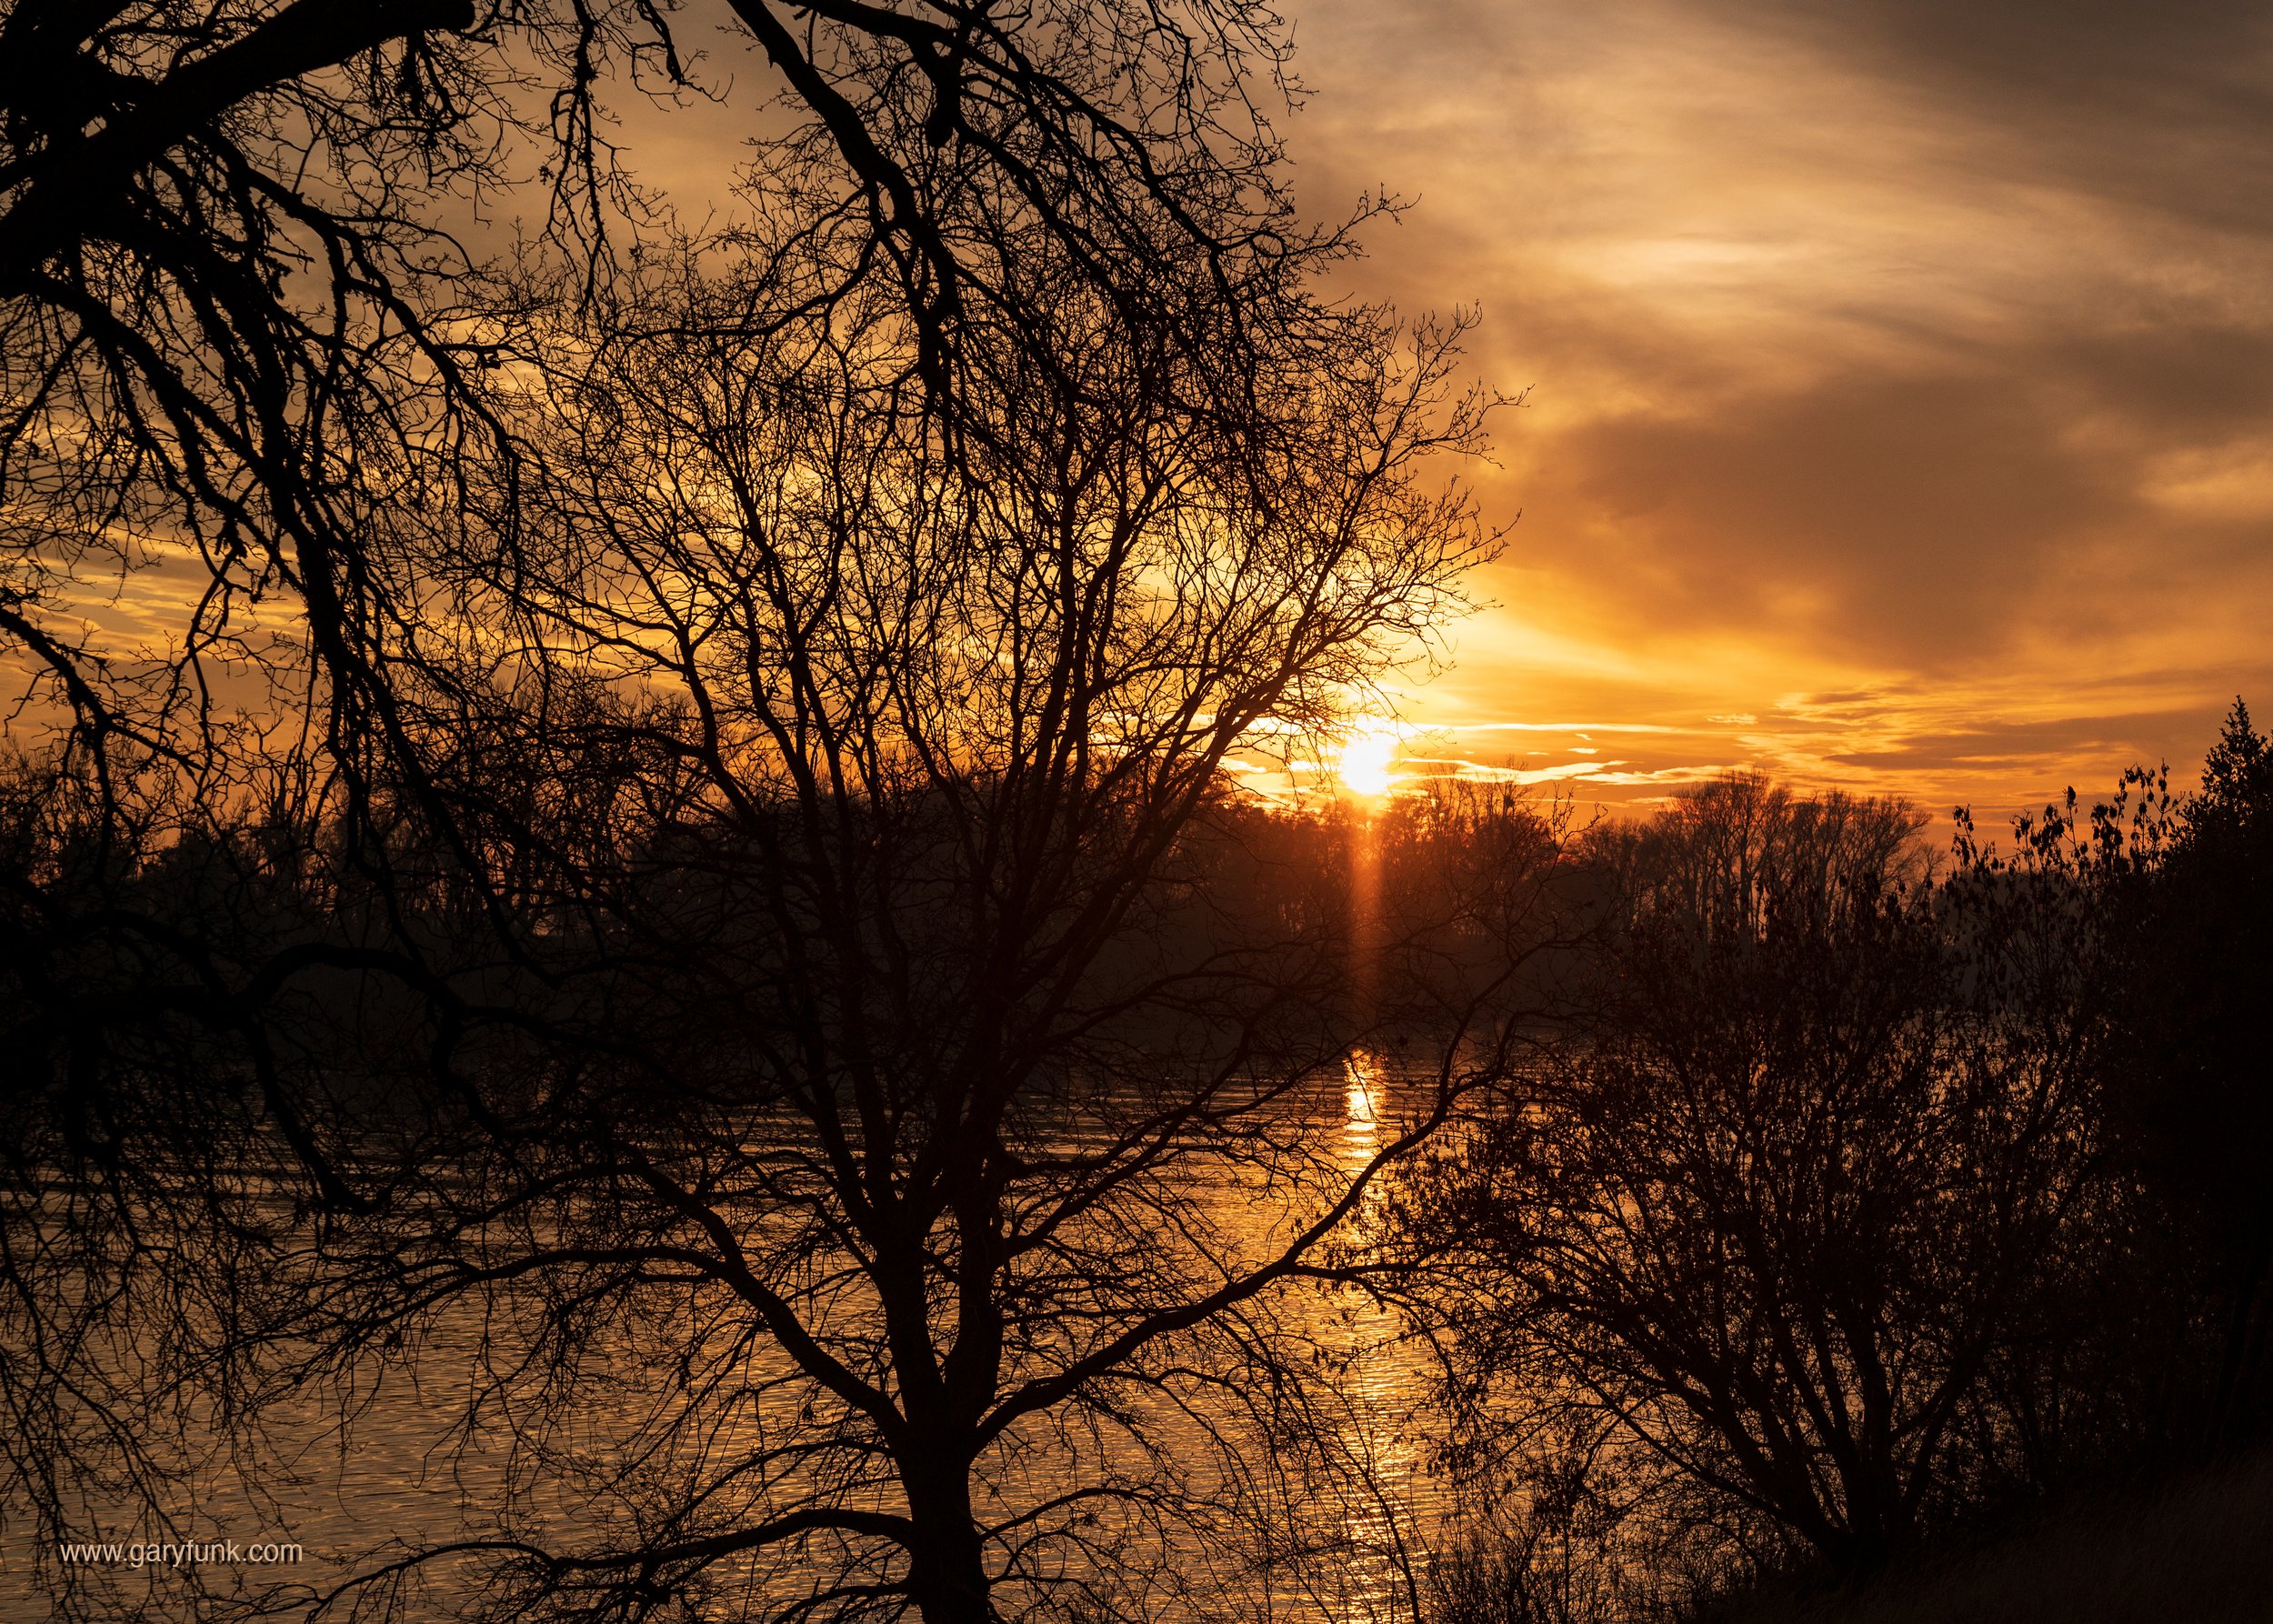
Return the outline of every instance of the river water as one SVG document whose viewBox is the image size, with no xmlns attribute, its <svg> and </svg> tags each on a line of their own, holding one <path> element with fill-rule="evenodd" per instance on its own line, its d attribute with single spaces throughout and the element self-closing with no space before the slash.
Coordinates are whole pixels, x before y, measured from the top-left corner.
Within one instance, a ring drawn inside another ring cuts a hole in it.
<svg viewBox="0 0 2273 1624">
<path fill-rule="evenodd" d="M 1432 1474 L 1431 1368 L 1395 1313 L 1347 1288 L 1305 1284 L 1286 1288 L 1273 1307 L 1277 1323 L 1310 1346 L 1315 1363 L 1303 1439 L 1294 1442 L 1237 1395 L 1196 1385 L 1144 1424 L 1167 1448 L 1150 1467 L 1200 1500 L 1220 1499 L 1222 1512 L 1160 1531 L 1147 1559 L 1159 1569 L 1147 1615 L 1283 1624 L 1414 1624 L 1418 1572 L 1447 1512 L 1447 1488 Z M 297 1543 L 303 1555 L 293 1567 L 206 1566 L 205 1582 L 248 1594 L 278 1580 L 321 1590 L 385 1549 L 478 1535 L 509 1470 L 506 1461 L 454 1444 L 449 1423 L 465 1413 L 476 1356 L 486 1328 L 444 1322 L 420 1346 L 416 1381 L 399 1372 L 356 1396 L 351 1419 L 337 1394 L 311 1398 L 303 1414 L 271 1417 L 257 1493 L 223 1460 L 210 1464 L 175 1531 L 113 1525 L 105 1536 Z M 1362 1168 L 1397 1126 L 1402 1088 L 1393 1069 L 1362 1050 L 1348 1057 L 1340 1083 L 1307 1102 L 1312 1122 L 1344 1174 Z M 195 1617 L 194 1605 L 159 1562 L 138 1569 L 105 1566 L 118 1601 L 154 1619 Z M 33 1620 L 48 1615 L 30 1584 L 29 1524 L 11 1522 L 0 1574 L 0 1619 Z M 1225 1223 L 1251 1226 L 1260 1245 L 1285 1211 L 1233 1175 L 1205 1201 Z M 455 1606 L 446 1577 L 410 1607 L 410 1618 L 447 1617 Z M 564 1484 L 543 1520 L 571 1526 L 580 1516 L 574 1491 Z M 1076 1452 L 1063 1469 L 1068 1488 L 1086 1469 Z"/>
</svg>

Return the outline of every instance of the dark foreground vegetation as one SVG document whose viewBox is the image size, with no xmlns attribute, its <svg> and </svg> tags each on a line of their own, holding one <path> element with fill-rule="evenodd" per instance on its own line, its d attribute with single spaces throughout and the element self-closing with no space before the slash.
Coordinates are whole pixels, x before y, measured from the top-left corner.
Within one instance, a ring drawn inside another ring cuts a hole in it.
<svg viewBox="0 0 2273 1624">
<path fill-rule="evenodd" d="M 1450 1620 L 1747 1615 L 1747 1591 L 1806 1599 L 1835 1618 L 1848 1590 L 1958 1554 L 2071 1501 L 2124 1537 L 2134 1589 L 2184 1511 L 2138 1511 L 2159 1483 L 2260 1444 L 2268 1421 L 2267 1260 L 2273 1186 L 2264 1174 L 2273 1084 L 2273 759 L 2238 702 L 2193 795 L 2171 798 L 2160 776 L 2135 773 L 2114 803 L 2022 822 L 2001 855 L 1963 825 L 1953 859 L 1934 873 L 1902 808 L 1833 797 L 1796 800 L 1756 779 L 1728 779 L 1592 847 L 1612 887 L 1572 1028 L 1475 1138 L 1434 1159 L 1409 1191 L 1409 1227 L 1445 1281 L 1426 1302 L 1458 1327 L 1453 1386 L 1478 1464 L 1504 1476 L 1506 1493 L 1474 1540 L 1439 1559 L 1437 1614 Z M 1884 1617 L 1958 1617 L 1966 1581 L 1946 1576 L 1884 1604 Z M 2266 1575 L 2239 1534 L 2231 1551 L 2193 1547 L 2205 1573 Z M 2200 1524 L 2209 1540 L 2262 1519 L 2244 1503 Z M 2261 1496 L 2261 1470 L 2218 1480 Z"/>
<path fill-rule="evenodd" d="M 474 899 L 391 892 L 357 875 L 343 829 L 272 816 L 131 857 L 109 845 L 85 785 L 20 768 L 7 797 L 10 1028 L 24 1067 L 11 1118 L 11 1446 L 18 1499 L 60 1528 L 166 1509 L 215 1469 L 263 1470 L 263 1412 L 311 1390 L 349 1418 L 386 1370 L 476 1369 L 444 1427 L 476 1462 L 510 1439 L 514 1459 L 470 1538 L 362 1556 L 325 1585 L 265 1592 L 260 1607 L 630 1617 L 663 1596 L 720 1618 L 896 1610 L 916 1585 L 925 1519 L 969 1533 L 980 1606 L 1001 1617 L 1244 1616 L 1264 1593 L 1189 1594 L 1193 1553 L 1265 1548 L 1287 1506 L 1231 1497 L 1262 1449 L 1314 1487 L 1337 1480 L 1304 1294 L 1349 1288 L 1394 1305 L 1443 1357 L 1437 1438 L 1463 1511 L 1407 1558 L 1413 1602 L 1442 1621 L 1961 1616 L 2087 1543 L 2115 1589 L 2157 1584 L 2157 1548 L 2186 1527 L 2205 1607 L 2257 1572 L 2245 1539 L 2263 1469 L 2232 1466 L 2265 1438 L 2268 1196 L 2243 1148 L 2261 1141 L 2272 758 L 2238 704 L 2194 795 L 2137 774 L 2117 802 L 1938 853 L 1904 807 L 1727 777 L 1646 822 L 1571 831 L 1555 809 L 1495 787 L 1447 782 L 1381 809 L 1287 815 L 1229 792 L 1204 799 L 1128 903 L 1139 925 L 1099 952 L 1064 1004 L 1070 1026 L 986 1107 L 939 1066 L 973 1039 L 973 968 L 942 957 L 879 992 L 840 1096 L 799 1084 L 798 1058 L 856 1036 L 804 1010 L 794 934 L 739 933 L 707 887 L 755 860 L 726 847 L 620 850 L 623 927 L 508 901 L 542 973 L 498 956 Z M 1318 1088 L 1352 1043 L 1400 1047 L 1431 1067 L 1362 1167 L 1341 1161 Z M 862 1243 L 911 1201 L 931 1241 L 900 1268 Z M 961 1426 L 954 1517 L 922 1507 L 922 1474 Z M 580 1420 L 599 1410 L 636 1466 L 600 1463 Z M 916 905 L 895 922 L 905 942 L 966 926 Z M 443 873 L 444 858 L 398 841 L 386 872 Z M 565 1520 L 549 1497 L 564 1482 L 592 1499 Z"/>
<path fill-rule="evenodd" d="M 2267 1550 L 2273 1548 L 2273 1473 L 2262 1457 L 2110 1493 L 2074 1495 L 2054 1514 L 2008 1521 L 1993 1542 L 1961 1546 L 1911 1563 L 1859 1596 L 1787 1586 L 1725 1606 L 1725 1615 L 1747 1624 L 2141 1624 L 2180 1618 L 2193 1624 L 2243 1624 L 2265 1617 Z"/>
</svg>

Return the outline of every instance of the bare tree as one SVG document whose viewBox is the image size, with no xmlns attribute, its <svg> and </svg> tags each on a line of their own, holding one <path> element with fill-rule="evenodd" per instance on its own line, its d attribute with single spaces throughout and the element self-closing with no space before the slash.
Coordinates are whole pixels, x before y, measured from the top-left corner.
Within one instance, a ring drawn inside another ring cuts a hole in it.
<svg viewBox="0 0 2273 1624">
<path fill-rule="evenodd" d="M 532 853 L 547 904 L 578 907 L 696 1048 L 646 1037 L 636 1071 L 590 1063 L 546 1088 L 537 1176 L 493 1158 L 476 1227 L 452 1212 L 447 1249 L 408 1275 L 423 1301 L 506 1278 L 659 1328 L 692 1385 L 642 1428 L 638 1459 L 689 1476 L 626 1527 L 532 1563 L 534 1594 L 576 1611 L 640 1591 L 712 1595 L 790 1550 L 815 1566 L 817 1600 L 976 1620 L 1006 1585 L 1029 1608 L 1062 1581 L 1110 1604 L 1109 1565 L 1066 1559 L 1110 1528 L 1113 1501 L 1160 1492 L 1136 1475 L 1163 1407 L 1219 1362 L 1193 1350 L 1312 1262 L 1372 1176 L 1447 1114 L 1449 1078 L 1362 1169 L 1341 1169 L 1306 1127 L 1302 1084 L 1339 1050 L 1318 1010 L 1322 945 L 1216 914 L 1187 831 L 1217 803 L 1229 754 L 1268 728 L 1316 729 L 1402 645 L 1454 608 L 1453 584 L 1487 546 L 1463 508 L 1415 485 L 1416 458 L 1473 434 L 1466 410 L 1427 428 L 1451 353 L 1444 334 L 1400 361 L 1377 316 L 1255 299 L 1247 404 L 1195 415 L 1177 346 L 1126 341 L 1077 269 L 1036 237 L 1005 299 L 1049 329 L 966 354 L 952 433 L 906 389 L 894 309 L 842 306 L 794 326 L 750 319 L 796 274 L 809 237 L 755 257 L 757 284 L 686 285 L 640 330 L 568 340 L 549 360 L 543 413 L 575 436 L 547 458 L 565 473 L 498 585 L 463 580 L 463 659 L 494 672 L 495 709 L 450 719 L 442 793 L 490 813 L 496 849 Z M 577 783 L 591 759 L 635 761 L 610 807 L 499 805 L 483 787 L 501 780 Z M 719 1429 L 746 1423 L 709 1388 L 760 1343 L 778 1353 L 752 1402 L 764 1445 L 725 1453 Z M 1263 1225 L 1221 1206 L 1239 1184 L 1284 1210 Z"/>
<path fill-rule="evenodd" d="M 401 745 L 381 663 L 385 625 L 414 612 L 384 517 L 401 500 L 446 504 L 517 450 L 470 384 L 511 329 L 481 239 L 485 212 L 533 195 L 545 204 L 544 236 L 588 293 L 660 226 L 658 201 L 633 186 L 606 138 L 610 100 L 700 95 L 666 4 L 390 4 L 344 10 L 306 0 L 84 6 L 13 0 L 0 14 L 0 487 L 7 556 L 0 627 L 82 749 L 195 755 L 210 776 L 230 757 L 212 687 L 231 659 L 267 669 L 284 691 L 273 707 L 324 717 L 313 737 L 354 784 Z M 776 6 L 748 0 L 718 12 L 765 55 L 792 117 L 764 149 L 771 184 L 788 173 L 806 226 L 859 239 L 814 299 L 888 296 L 911 325 L 906 365 L 936 400 L 951 395 L 964 326 L 999 320 L 1006 270 L 956 220 L 976 195 L 1051 240 L 1112 320 L 1240 376 L 1237 309 L 1247 280 L 1331 240 L 1293 226 L 1261 87 L 1277 81 L 1285 49 L 1268 13 L 1246 5 Z M 171 680 L 125 684 L 116 647 L 75 618 L 88 590 L 132 588 L 168 556 L 200 577 L 170 627 Z"/>
<path fill-rule="evenodd" d="M 1448 346 L 1398 377 L 1375 316 L 1311 306 L 1303 280 L 1342 245 L 1293 226 L 1267 115 L 1285 51 L 1259 6 L 736 5 L 796 116 L 760 154 L 746 285 L 660 318 L 725 334 L 681 347 L 634 341 L 663 226 L 603 141 L 605 96 L 689 88 L 670 8 L 152 4 L 88 9 L 19 0 L 0 15 L 0 515 L 9 555 L 0 627 L 26 686 L 18 738 L 52 721 L 63 755 L 32 772 L 7 918 L 12 1029 L 31 1058 L 16 1090 L 10 1340 L 83 1355 L 107 1333 L 243 1404 L 286 1320 L 346 1369 L 382 1316 L 490 1278 L 418 1224 L 465 1218 L 418 1171 L 458 1159 L 506 1180 L 466 1248 L 573 1222 L 652 1238 L 710 1196 L 685 1115 L 735 1143 L 758 1105 L 826 1124 L 856 1078 L 906 1095 L 845 1118 L 884 1137 L 865 1164 L 829 1150 L 799 1211 L 836 1216 L 764 1243 L 928 1283 L 966 1268 L 981 1321 L 1016 1249 L 984 1229 L 1030 1154 L 1036 1078 L 1097 1078 L 1065 1045 L 1129 1058 L 1137 1014 L 1192 997 L 1181 1067 L 1273 1103 L 1242 1057 L 1299 1017 L 1193 921 L 1150 940 L 1139 928 L 1242 727 L 1315 722 L 1401 637 L 1433 625 L 1481 542 L 1458 503 L 1433 507 L 1408 482 L 1412 456 L 1474 430 L 1422 426 Z M 947 1513 L 980 1446 L 1276 1277 L 1268 1258 L 1199 1294 L 1102 1194 L 1043 1224 L 1044 1239 L 1112 1210 L 1135 1275 L 1103 1335 L 994 1393 L 982 1434 L 961 1374 L 950 1428 L 934 1384 L 855 1366 L 865 1398 L 798 1364 L 857 1431 L 832 1460 L 901 1462 L 923 1522 L 751 1521 L 726 1558 L 787 1533 L 902 1551 L 876 1585 L 969 1610 L 975 1537 Z M 5 1372 L 46 1445 L 19 1473 L 51 1521 L 71 1499 L 46 1473 L 98 1433 L 146 1478 L 148 1437 L 71 1369 L 30 1359 Z M 120 1278 L 155 1246 L 184 1263 L 222 1245 L 270 1258 L 309 1293 L 75 1296 L 69 1278 Z M 1046 1171 L 1110 1192 L 1164 1186 L 1187 1121 L 1242 1139 L 1191 1103 L 1136 1112 L 1105 1146 Z M 556 275 L 516 281 L 452 227 L 541 187 Z M 938 1120 L 883 1252 L 849 1222 L 888 1189 L 908 1121 Z M 876 1393 L 961 1437 L 961 1461 L 886 1427 Z M 678 1568 L 594 1562 L 618 1600 Z M 683 1267 L 660 1255 L 593 1260 L 636 1286 Z M 631 446 L 729 482 L 676 489 L 670 461 L 609 469 Z M 585 446 L 562 439 L 556 408 L 619 413 Z M 225 896 L 153 882 L 195 850 Z M 678 1280 L 744 1291 L 732 1249 L 704 1229 L 718 1274 Z M 1246 988 L 1256 1036 L 1224 1038 L 1224 989 Z M 787 1348 L 818 1346 L 769 1308 L 750 1323 Z M 201 1354 L 189 1332 L 235 1317 L 240 1340 Z M 175 1158 L 165 1136 L 182 1120 L 214 1128 Z M 554 399 L 512 396 L 533 356 Z M 719 1056 L 757 1069 L 714 1096 Z M 792 1018 L 823 1037 L 781 1051 Z"/>
<path fill-rule="evenodd" d="M 1133 341 L 1179 352 L 1196 412 L 1246 377 L 1247 305 L 1338 250 L 1337 234 L 1297 229 L 1277 174 L 1267 103 L 1286 90 L 1276 21 L 1247 4 L 1183 6 L 737 5 L 688 16 L 658 4 L 330 6 L 256 0 L 87 7 L 18 0 L 0 7 L 0 630 L 23 704 L 14 737 L 52 727 L 97 790 L 115 838 L 148 841 L 285 781 L 372 830 L 410 804 L 440 832 L 451 815 L 426 791 L 425 747 L 394 688 L 403 629 L 419 622 L 434 534 L 399 516 L 510 493 L 531 455 L 481 386 L 538 316 L 489 215 L 535 203 L 546 301 L 596 298 L 670 230 L 665 202 L 635 187 L 605 135 L 613 105 L 706 95 L 673 31 L 727 25 L 767 59 L 779 102 L 747 200 L 768 226 L 826 238 L 826 278 L 796 290 L 806 309 L 890 306 L 908 383 L 949 424 L 964 330 L 983 328 L 991 349 L 1046 331 L 1010 305 L 1016 279 L 998 254 L 1046 240 L 1106 322 Z M 486 557 L 515 521 L 501 511 L 496 536 L 441 538 Z"/>
<path fill-rule="evenodd" d="M 961 304 L 949 387 L 933 375 L 934 316 L 870 270 L 874 224 L 821 208 L 824 169 L 793 146 L 771 175 L 778 206 L 753 231 L 583 302 L 546 297 L 469 407 L 522 454 L 455 467 L 456 502 L 409 479 L 359 511 L 363 620 L 327 677 L 340 801 L 319 776 L 285 819 L 319 878 L 264 954 L 169 941 L 259 1048 L 291 999 L 315 1032 L 301 1064 L 255 1070 L 292 1153 L 220 1168 L 145 1162 L 233 1218 L 224 1240 L 269 1259 L 269 1286 L 175 1315 L 194 1356 L 151 1378 L 223 1392 L 232 1411 L 450 1347 L 475 1324 L 479 1385 L 457 1420 L 470 1455 L 512 1439 L 495 1525 L 448 1549 L 410 1549 L 305 1606 L 410 1607 L 419 1576 L 468 1559 L 487 1576 L 465 1595 L 510 1613 L 986 1617 L 1066 1599 L 1136 1617 L 1132 1542 L 1182 1518 L 1201 1491 L 1162 1452 L 1209 1388 L 1288 1379 L 1272 1356 L 1272 1294 L 1313 1272 L 1374 1178 L 1446 1120 L 1469 1080 L 1451 1051 L 1359 1166 L 1313 1122 L 1309 1086 L 1351 1035 L 1336 1007 L 1337 909 L 1229 910 L 1241 847 L 1226 767 L 1235 750 L 1317 731 L 1460 607 L 1459 577 L 1493 548 L 1463 498 L 1423 483 L 1427 454 L 1472 446 L 1483 401 L 1446 399 L 1457 329 L 1400 334 L 1377 312 L 1317 304 L 1304 281 L 1322 255 L 1186 237 L 1155 249 L 1140 321 L 1016 173 L 955 175 L 934 216 L 993 280 Z M 392 1005 L 315 989 L 376 978 L 406 992 Z M 299 1213 L 274 1210 L 279 1176 L 308 1183 Z M 546 1513 L 561 1484 L 586 1499 L 577 1519 Z M 348 679 L 375 708 L 341 722 Z"/>
<path fill-rule="evenodd" d="M 1769 1554 L 1791 1539 L 1849 1575 L 1871 1569 L 2008 1467 L 2013 1429 L 1986 1418 L 1993 1362 L 2033 1335 L 2036 1308 L 2096 1188 L 2085 1025 L 2073 999 L 2033 997 L 2048 939 L 1989 887 L 1937 888 L 1909 844 L 1918 822 L 1903 807 L 1831 796 L 1800 801 L 1755 777 L 1734 777 L 1694 794 L 1651 826 L 1605 843 L 1617 897 L 1596 1017 L 1547 1074 L 1519 1080 L 1499 1125 L 1445 1164 L 1429 1211 L 1464 1238 L 1466 1359 L 1477 1378 L 1507 1392 L 1509 1426 L 1539 1425 L 1538 1394 L 1563 1394 L 1573 1429 L 1545 1429 L 1593 1458 L 1612 1495 L 1663 1484 L 1684 1517 Z"/>
</svg>

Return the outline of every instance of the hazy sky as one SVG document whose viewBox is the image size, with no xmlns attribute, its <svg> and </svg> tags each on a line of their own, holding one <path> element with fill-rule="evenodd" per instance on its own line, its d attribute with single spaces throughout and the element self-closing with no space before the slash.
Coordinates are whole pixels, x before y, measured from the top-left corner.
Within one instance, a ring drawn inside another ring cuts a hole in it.
<svg viewBox="0 0 2273 1624">
<path fill-rule="evenodd" d="M 1376 185 L 1415 202 L 1402 224 L 1375 228 L 1358 286 L 1408 309 L 1480 304 L 1479 372 L 1531 402 L 1501 420 L 1486 506 L 1517 526 L 1487 590 L 1498 604 L 1460 634 L 1456 667 L 1411 698 L 1414 717 L 1454 731 L 1418 749 L 1575 777 L 1583 797 L 1646 795 L 1727 764 L 1996 810 L 2108 787 L 2127 763 L 2168 757 L 2188 783 L 2234 693 L 2273 698 L 2273 34 L 2268 7 L 2228 4 L 1873 3 L 1294 0 L 1307 108 L 1288 126 L 1304 206 L 1326 215 Z"/>
<path fill-rule="evenodd" d="M 1407 756 L 1519 765 L 1588 800 L 1645 800 L 1731 765 L 1998 815 L 2078 789 L 2104 794 L 2128 764 L 2168 759 L 2187 785 L 2237 692 L 2273 716 L 2273 6 L 2195 0 L 1287 0 L 1307 105 L 1286 125 L 1305 210 L 1338 218 L 1363 191 L 1394 191 L 1413 205 L 1398 224 L 1377 223 L 1348 290 L 1414 312 L 1477 305 L 1477 375 L 1530 403 L 1497 420 L 1498 466 L 1478 480 L 1488 516 L 1513 526 L 1507 556 L 1481 585 L 1494 605 L 1459 632 L 1452 668 L 1406 697 Z M 729 104 L 629 119 L 632 163 L 698 218 L 740 163 L 766 69 L 696 7 L 712 81 L 734 80 Z"/>
<path fill-rule="evenodd" d="M 1647 801 L 1729 766 L 1761 766 L 1794 782 L 1903 793 L 1938 816 L 1961 800 L 1989 818 L 2078 789 L 2103 795 L 2127 765 L 2168 760 L 2186 787 L 2237 692 L 2273 717 L 2273 5 L 2207 0 L 1286 0 L 1308 99 L 1287 125 L 1304 209 L 1340 218 L 1363 192 L 1390 190 L 1412 204 L 1398 223 L 1377 222 L 1345 291 L 1417 312 L 1480 306 L 1476 374 L 1529 402 L 1497 423 L 1498 464 L 1477 481 L 1488 516 L 1512 526 L 1507 556 L 1480 584 L 1492 605 L 1460 629 L 1450 669 L 1405 696 L 1406 757 L 1516 766 L 1587 801 Z M 772 76 L 711 3 L 685 18 L 724 104 L 625 110 L 629 161 L 696 220 L 736 211 L 729 192 Z"/>
</svg>

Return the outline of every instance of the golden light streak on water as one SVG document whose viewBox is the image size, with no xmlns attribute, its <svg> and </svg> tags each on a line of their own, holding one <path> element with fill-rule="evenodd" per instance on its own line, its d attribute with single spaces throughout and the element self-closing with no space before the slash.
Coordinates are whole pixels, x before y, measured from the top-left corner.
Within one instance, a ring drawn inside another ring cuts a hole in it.
<svg viewBox="0 0 2273 1624">
<path fill-rule="evenodd" d="M 1353 1171 L 1363 1167 L 1378 1150 L 1380 1144 L 1380 1108 L 1384 1081 L 1377 1058 L 1363 1048 L 1354 1048 L 1345 1059 L 1346 1119 L 1344 1128 L 1345 1163 Z"/>
</svg>

